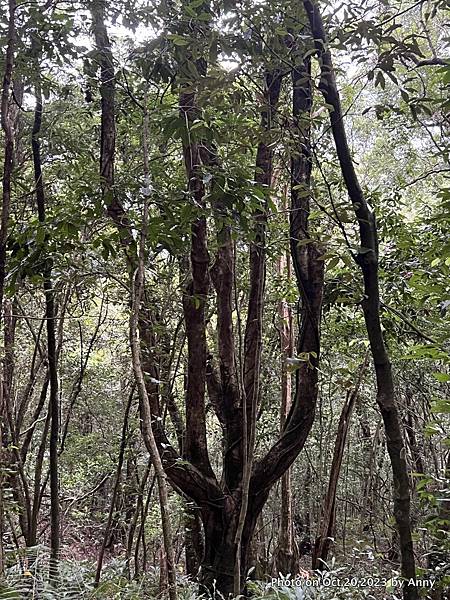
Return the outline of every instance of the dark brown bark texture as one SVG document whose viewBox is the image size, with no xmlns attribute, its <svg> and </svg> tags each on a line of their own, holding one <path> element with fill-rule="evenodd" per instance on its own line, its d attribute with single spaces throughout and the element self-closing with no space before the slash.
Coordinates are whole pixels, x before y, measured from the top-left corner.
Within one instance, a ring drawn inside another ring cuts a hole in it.
<svg viewBox="0 0 450 600">
<path fill-rule="evenodd" d="M 308 234 L 309 198 L 298 192 L 298 184 L 309 187 L 311 167 L 310 157 L 305 150 L 308 146 L 305 141 L 309 140 L 309 124 L 308 115 L 311 105 L 310 79 L 308 67 L 302 66 L 293 74 L 294 90 L 293 110 L 297 121 L 297 134 L 301 139 L 292 159 L 292 206 L 291 239 L 296 240 L 291 246 L 302 305 L 309 308 L 303 311 L 300 340 L 298 348 L 300 353 L 306 353 L 311 357 L 296 373 L 296 389 L 293 405 L 286 420 L 281 436 L 264 458 L 254 465 L 250 482 L 247 518 L 243 529 L 241 562 L 243 578 L 245 576 L 249 558 L 250 544 L 257 518 L 267 499 L 270 488 L 292 463 L 303 446 L 313 421 L 315 405 L 317 398 L 317 364 L 319 353 L 319 327 L 323 288 L 323 261 L 318 260 L 321 253 L 312 239 L 308 244 L 298 244 Z M 221 516 L 210 509 L 204 519 L 205 532 L 207 537 L 205 563 L 209 568 L 205 574 L 204 582 L 210 587 L 214 579 L 219 590 L 228 593 L 232 588 L 233 533 L 238 519 L 238 511 L 226 499 Z M 244 382 L 246 386 L 247 412 L 251 418 L 248 401 L 254 393 L 256 363 L 259 354 L 261 301 L 260 296 L 265 274 L 264 251 L 265 217 L 263 213 L 258 215 L 256 236 L 251 253 L 251 275 L 256 279 L 253 291 L 253 308 L 250 300 L 246 333 Z M 257 155 L 259 181 L 265 185 L 270 185 L 273 159 L 272 150 L 260 144 Z M 276 95 L 267 94 L 269 107 L 278 96 L 281 74 L 267 76 L 266 84 L 268 89 L 276 81 Z M 275 112 L 272 108 L 270 113 L 263 114 L 263 122 L 267 123 L 274 118 Z M 270 168 L 270 179 L 266 173 Z M 307 253 L 303 251 L 304 246 L 308 248 Z M 221 551 L 214 551 L 214 546 Z"/>
<path fill-rule="evenodd" d="M 97 60 L 100 66 L 101 85 L 100 89 L 101 101 L 101 129 L 100 152 L 100 173 L 103 196 L 105 201 L 107 212 L 117 227 L 123 248 L 129 261 L 137 259 L 136 248 L 131 232 L 129 219 L 121 203 L 116 196 L 114 188 L 114 165 L 116 138 L 115 115 L 115 71 L 112 51 L 107 29 L 105 23 L 105 0 L 94 0 L 91 5 L 92 25 L 98 56 Z"/>
<path fill-rule="evenodd" d="M 207 245 L 207 224 L 205 215 L 200 214 L 194 221 L 191 227 L 190 271 L 183 296 L 183 304 L 188 352 L 188 367 L 186 397 L 186 425 L 184 451 L 186 458 L 204 474 L 215 481 L 215 477 L 209 459 L 207 444 L 205 406 L 207 355 L 206 334 L 206 307 L 210 285 L 209 267 L 210 261 Z M 199 146 L 194 140 L 184 146 L 183 151 L 189 191 L 192 199 L 200 210 L 205 208 L 204 198 L 205 192 Z M 198 113 L 195 103 L 195 94 L 190 92 L 180 94 L 180 112 L 188 128 Z"/>
<path fill-rule="evenodd" d="M 364 282 L 364 296 L 362 306 L 375 369 L 377 385 L 377 401 L 383 420 L 386 434 L 387 448 L 391 463 L 394 483 L 394 511 L 400 542 L 402 575 L 407 579 L 415 579 L 415 561 L 411 531 L 410 496 L 408 472 L 401 420 L 397 408 L 392 370 L 381 327 L 380 304 L 378 272 L 378 239 L 375 215 L 368 205 L 358 180 L 348 145 L 342 109 L 330 51 L 320 12 L 316 3 L 311 0 L 304 0 L 303 5 L 307 13 L 321 68 L 320 89 L 327 104 L 331 106 L 330 117 L 332 132 L 343 177 L 358 222 L 361 248 L 357 256 L 357 262 L 361 269 Z M 416 600 L 418 589 L 411 585 L 404 585 L 404 600 Z"/>
<path fill-rule="evenodd" d="M 100 94 L 102 98 L 100 171 L 103 175 L 102 188 L 108 213 L 118 230 L 130 273 L 134 272 L 138 262 L 137 249 L 133 237 L 130 221 L 114 189 L 114 154 L 116 133 L 115 128 L 115 74 L 112 50 L 105 22 L 104 3 L 95 1 L 91 7 L 93 18 L 93 31 L 99 54 L 98 62 L 100 66 L 101 78 Z M 170 443 L 163 428 L 161 419 L 152 419 L 152 425 L 166 471 L 176 489 L 182 490 L 197 503 L 220 496 L 217 486 L 203 475 L 199 469 L 187 461 L 182 461 L 180 455 Z M 154 316 L 147 298 L 139 316 L 139 331 L 141 339 L 143 370 L 151 376 L 146 378 L 146 384 L 153 417 L 161 416 L 159 404 L 159 385 L 153 382 L 159 380 L 159 366 L 154 354 L 156 339 L 154 331 Z M 144 441 L 148 443 L 148 425 L 143 418 L 141 424 Z"/>
<path fill-rule="evenodd" d="M 223 223 L 217 232 L 217 240 L 218 248 L 216 258 L 211 271 L 211 275 L 216 293 L 217 303 L 217 332 L 219 363 L 219 377 L 215 372 L 211 360 L 208 367 L 208 394 L 222 427 L 224 436 L 224 448 L 223 475 L 221 485 L 226 489 L 233 489 L 240 479 L 242 471 L 242 405 L 237 372 L 238 368 L 235 345 L 235 338 L 233 320 L 233 294 L 235 274 L 235 257 L 231 232 L 231 227 L 227 222 L 228 215 L 224 204 L 219 197 L 214 207 L 219 219 L 223 217 Z"/>
<path fill-rule="evenodd" d="M 265 243 L 267 221 L 266 210 L 263 206 L 254 216 L 253 239 L 250 245 L 249 273 L 250 288 L 248 302 L 248 311 L 244 342 L 244 357 L 243 380 L 247 417 L 247 440 L 249 440 L 255 407 L 259 404 L 259 389 L 260 365 L 262 346 L 262 326 L 264 293 L 266 276 Z M 282 79 L 282 74 L 280 70 L 275 70 L 267 73 L 265 79 L 265 103 L 262 110 L 261 125 L 263 139 L 258 145 L 256 157 L 256 166 L 255 179 L 256 183 L 263 187 L 266 194 L 270 193 L 269 189 L 272 183 L 274 150 L 276 130 L 275 126 L 276 108 L 280 94 Z"/>
</svg>

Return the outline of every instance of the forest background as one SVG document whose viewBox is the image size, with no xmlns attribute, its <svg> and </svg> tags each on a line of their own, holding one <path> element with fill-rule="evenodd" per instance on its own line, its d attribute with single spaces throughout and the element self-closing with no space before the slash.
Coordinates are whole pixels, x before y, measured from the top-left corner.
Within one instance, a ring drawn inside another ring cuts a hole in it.
<svg viewBox="0 0 450 600">
<path fill-rule="evenodd" d="M 443 0 L 261 1 L 148 0 L 86 1 L 1 0 L 0 26 L 2 47 L 0 283 L 1 329 L 0 598 L 175 598 L 250 596 L 258 598 L 448 598 L 450 577 L 449 292 L 450 253 L 449 116 L 450 71 L 447 3 Z"/>
</svg>

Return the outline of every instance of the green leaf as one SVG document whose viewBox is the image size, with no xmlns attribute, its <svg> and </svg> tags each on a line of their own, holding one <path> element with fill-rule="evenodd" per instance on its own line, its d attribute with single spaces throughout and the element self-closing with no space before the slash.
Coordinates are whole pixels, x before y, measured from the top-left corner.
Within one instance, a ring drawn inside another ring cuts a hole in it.
<svg viewBox="0 0 450 600">
<path fill-rule="evenodd" d="M 450 381 L 450 375 L 446 373 L 436 372 L 432 374 L 435 379 L 439 382 L 443 383 L 448 382 Z"/>
<path fill-rule="evenodd" d="M 331 270 L 332 269 L 338 265 L 340 258 L 339 256 L 334 256 L 334 257 L 330 259 L 327 263 L 327 269 Z"/>
<path fill-rule="evenodd" d="M 167 37 L 177 46 L 188 46 L 190 42 L 190 40 L 189 39 L 177 34 L 171 34 Z"/>
<path fill-rule="evenodd" d="M 440 400 L 436 400 L 431 403 L 431 412 L 434 414 L 450 414 L 450 400 L 444 399 L 438 399 Z"/>
</svg>

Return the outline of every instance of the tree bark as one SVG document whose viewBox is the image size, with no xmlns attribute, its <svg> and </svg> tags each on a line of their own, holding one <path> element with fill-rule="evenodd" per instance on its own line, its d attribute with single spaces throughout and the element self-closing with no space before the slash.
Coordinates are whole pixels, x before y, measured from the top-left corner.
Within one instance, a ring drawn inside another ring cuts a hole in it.
<svg viewBox="0 0 450 600">
<path fill-rule="evenodd" d="M 407 580 L 416 578 L 410 509 L 410 490 L 401 419 L 398 412 L 391 364 L 382 333 L 380 310 L 380 298 L 378 274 L 378 236 L 374 212 L 370 208 L 362 191 L 353 163 L 347 140 L 343 114 L 330 51 L 320 12 L 314 0 L 303 0 L 303 5 L 307 14 L 320 63 L 321 70 L 320 89 L 326 102 L 330 107 L 330 119 L 333 136 L 342 173 L 351 203 L 359 226 L 360 248 L 356 260 L 361 269 L 364 282 L 364 296 L 362 306 L 375 369 L 377 385 L 377 402 L 382 415 L 386 434 L 387 448 L 391 463 L 394 485 L 394 513 L 400 541 L 402 576 Z M 417 588 L 413 585 L 406 584 L 403 589 L 405 600 L 416 600 L 418 596 Z"/>
<path fill-rule="evenodd" d="M 114 190 L 114 166 L 116 137 L 115 114 L 115 73 L 113 56 L 110 41 L 105 23 L 105 0 L 93 0 L 91 5 L 92 25 L 101 73 L 101 85 L 100 89 L 101 101 L 101 129 L 100 152 L 100 174 L 102 186 L 102 192 L 108 214 L 116 225 L 122 246 L 126 255 L 128 264 L 136 260 L 136 246 L 131 232 L 129 219 Z"/>
<path fill-rule="evenodd" d="M 185 507 L 186 513 L 184 518 L 185 530 L 185 550 L 186 574 L 192 577 L 197 577 L 203 559 L 204 549 L 204 543 L 202 531 L 201 518 L 198 508 L 189 505 Z"/>
<path fill-rule="evenodd" d="M 256 220 L 256 239 L 252 240 L 251 259 L 250 305 L 244 347 L 244 382 L 245 394 L 233 392 L 230 374 L 236 361 L 229 349 L 233 340 L 230 282 L 234 275 L 233 265 L 227 267 L 225 297 L 218 312 L 223 309 L 218 325 L 222 331 L 220 343 L 221 379 L 218 390 L 216 411 L 223 426 L 226 445 L 224 459 L 223 480 L 220 484 L 211 468 L 206 441 L 205 416 L 205 394 L 206 380 L 212 384 L 206 345 L 206 320 L 205 307 L 210 288 L 209 259 L 206 227 L 203 171 L 210 159 L 201 157 L 204 147 L 189 130 L 189 123 L 199 115 L 192 86 L 180 94 L 180 112 L 187 124 L 183 149 L 189 190 L 199 212 L 192 226 L 191 237 L 191 277 L 184 291 L 183 299 L 190 366 L 186 399 L 186 431 L 183 460 L 168 439 L 160 416 L 158 384 L 149 380 L 145 381 L 149 406 L 141 400 L 140 405 L 143 437 L 148 448 L 153 434 L 166 473 L 175 489 L 188 496 L 200 507 L 205 537 L 205 549 L 200 581 L 210 589 L 214 588 L 225 595 L 233 593 L 235 574 L 239 573 L 240 585 L 247 573 L 250 543 L 257 517 L 266 501 L 270 488 L 291 464 L 303 446 L 313 421 L 317 387 L 310 388 L 310 382 L 317 382 L 316 366 L 312 364 L 318 354 L 318 320 L 310 317 L 304 319 L 305 335 L 301 345 L 302 352 L 311 352 L 310 366 L 297 376 L 297 387 L 293 405 L 280 438 L 263 458 L 253 465 L 251 458 L 258 399 L 259 364 L 261 349 L 262 299 L 264 287 L 265 252 L 264 246 L 265 224 L 264 209 Z M 102 73 L 102 111 L 114 111 L 114 73 L 111 49 L 101 11 L 95 4 L 94 29 Z M 119 230 L 121 243 L 126 255 L 130 272 L 134 272 L 139 262 L 133 239 L 131 225 L 110 181 L 104 181 L 104 193 L 109 215 Z M 155 337 L 152 328 L 152 309 L 147 300 L 138 323 L 145 371 L 158 380 L 159 368 L 153 355 Z M 257 178 L 260 185 L 269 187 L 271 179 L 273 144 L 272 134 L 266 132 L 257 152 Z M 275 94 L 279 94 L 280 72 L 271 75 L 269 99 L 263 113 L 263 124 L 271 125 Z M 102 127 L 110 128 L 108 134 L 102 134 L 102 154 L 114 152 L 114 145 L 108 141 L 115 136 L 114 119 L 102 119 Z M 320 319 L 321 290 L 312 283 L 316 315 Z M 225 234 L 223 241 L 223 263 L 233 248 Z M 200 58 L 196 68 L 202 78 L 207 65 Z M 105 173 L 113 173 L 101 158 Z M 315 264 L 319 270 L 324 267 L 321 260 Z M 248 457 L 242 457 L 245 447 Z M 236 566 L 236 554 L 241 564 Z M 228 393 L 223 395 L 224 383 Z M 243 465 L 247 471 L 243 478 Z"/>
<path fill-rule="evenodd" d="M 308 222 L 311 166 L 310 145 L 310 123 L 309 116 L 312 102 L 309 58 L 293 69 L 293 114 L 295 122 L 297 145 L 291 159 L 291 188 L 290 241 L 291 253 L 301 304 L 301 321 L 297 349 L 297 355 L 304 358 L 296 369 L 294 398 L 281 435 L 264 457 L 256 462 L 252 475 L 251 490 L 258 490 L 257 506 L 264 502 L 272 485 L 289 467 L 302 449 L 313 423 L 318 392 L 318 373 L 317 369 L 320 351 L 320 324 L 323 290 L 323 261 L 319 259 L 322 253 L 317 244 L 310 238 Z"/>
<path fill-rule="evenodd" d="M 50 406 L 48 406 L 47 416 L 46 416 L 42 433 L 35 461 L 33 493 L 33 499 L 31 517 L 29 527 L 29 534 L 28 541 L 30 546 L 34 546 L 37 545 L 38 539 L 37 533 L 40 507 L 42 498 L 42 492 L 41 487 L 43 464 L 47 441 L 48 433 L 50 428 L 51 416 Z M 44 397 L 44 400 L 46 396 L 46 391 L 48 387 L 49 380 L 47 377 L 44 386 L 45 392 Z"/>
<path fill-rule="evenodd" d="M 104 19 L 104 2 L 97 0 L 91 6 L 93 21 L 93 31 L 98 51 L 101 74 L 100 94 L 102 99 L 101 122 L 102 133 L 101 138 L 100 169 L 102 176 L 102 192 L 108 214 L 119 232 L 120 243 L 125 255 L 130 275 L 134 273 L 138 264 L 138 255 L 130 220 L 115 191 L 114 184 L 115 120 L 115 76 L 112 49 Z M 161 419 L 156 418 L 151 421 L 146 421 L 147 414 L 144 410 L 144 405 L 140 402 L 142 432 L 144 439 L 148 443 L 149 428 L 153 428 L 155 437 L 166 472 L 174 486 L 182 491 L 199 504 L 221 497 L 222 493 L 215 479 L 207 476 L 198 468 L 187 460 L 183 460 L 167 438 Z M 141 307 L 139 322 L 139 332 L 142 345 L 142 359 L 145 372 L 150 374 L 152 379 L 158 379 L 158 366 L 153 355 L 154 341 L 153 320 L 150 308 L 145 305 Z M 146 383 L 151 410 L 149 414 L 160 417 L 158 384 L 147 378 Z"/>
<path fill-rule="evenodd" d="M 209 255 L 207 245 L 207 225 L 206 216 L 200 214 L 194 221 L 191 227 L 190 273 L 183 295 L 183 307 L 187 340 L 188 356 L 188 368 L 186 392 L 186 428 L 183 452 L 189 461 L 208 477 L 216 479 L 209 460 L 207 443 L 205 411 L 206 375 L 207 364 L 206 319 L 205 313 L 210 286 L 209 267 Z M 183 146 L 184 160 L 188 182 L 188 190 L 197 207 L 201 210 L 205 208 L 203 175 L 201 171 L 201 157 L 198 143 L 191 141 Z M 195 102 L 195 94 L 189 91 L 180 93 L 180 113 L 189 129 L 198 112 Z"/>
</svg>

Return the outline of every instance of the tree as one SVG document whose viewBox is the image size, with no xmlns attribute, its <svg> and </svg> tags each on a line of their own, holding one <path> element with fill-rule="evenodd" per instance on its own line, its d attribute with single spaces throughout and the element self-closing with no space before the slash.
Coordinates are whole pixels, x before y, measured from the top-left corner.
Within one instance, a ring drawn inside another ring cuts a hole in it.
<svg viewBox="0 0 450 600">
<path fill-rule="evenodd" d="M 0 231 L 0 324 L 2 320 L 3 310 L 4 289 L 6 273 L 6 248 L 9 222 L 11 198 L 11 184 L 13 165 L 14 143 L 14 122 L 10 105 L 11 82 L 14 63 L 15 39 L 16 34 L 15 25 L 15 16 L 16 4 L 14 0 L 10 0 L 8 7 L 8 34 L 3 76 L 1 100 L 1 123 L 4 134 L 4 159 L 2 185 L 2 201 Z M 0 574 L 3 573 L 4 563 L 3 535 L 4 531 L 4 510 L 3 489 L 4 473 L 0 471 Z M 5 421 L 7 408 L 4 403 L 8 401 L 4 394 L 3 380 L 0 384 L 1 431 L 0 431 L 2 447 L 1 453 L 4 454 L 7 444 L 6 426 Z"/>
<path fill-rule="evenodd" d="M 394 383 L 391 364 L 384 340 L 381 325 L 378 268 L 378 234 L 374 213 L 368 205 L 360 186 L 353 164 L 347 140 L 340 100 L 326 35 L 317 5 L 312 2 L 305 0 L 304 4 L 321 63 L 321 80 L 320 87 L 326 101 L 330 108 L 330 120 L 337 153 L 342 173 L 358 223 L 360 236 L 360 249 L 355 259 L 363 274 L 365 298 L 361 301 L 374 364 L 377 381 L 377 401 L 383 418 L 386 434 L 387 447 L 391 462 L 394 480 L 394 513 L 398 530 L 402 560 L 402 575 L 408 581 L 414 580 L 416 575 L 410 509 L 410 496 L 408 470 L 404 448 L 403 429 L 396 404 Z M 408 583 L 404 588 L 404 599 L 417 599 L 416 585 Z"/>
<path fill-rule="evenodd" d="M 323 278 L 323 262 L 319 261 L 319 252 L 313 243 L 305 245 L 303 250 L 297 250 L 298 241 L 309 237 L 307 223 L 308 201 L 295 187 L 309 184 L 310 162 L 300 150 L 294 165 L 294 208 L 297 212 L 292 225 L 295 253 L 294 264 L 305 309 L 298 351 L 304 358 L 297 370 L 295 398 L 280 438 L 262 459 L 253 461 L 262 336 L 262 317 L 265 276 L 265 225 L 267 206 L 264 199 L 270 188 L 273 170 L 273 133 L 282 79 L 281 69 L 275 69 L 265 74 L 262 120 L 263 139 L 259 142 L 256 155 L 256 182 L 262 190 L 263 201 L 254 214 L 253 240 L 250 244 L 250 289 L 241 368 L 242 378 L 240 385 L 235 383 L 237 362 L 232 320 L 233 258 L 229 228 L 219 232 L 219 252 L 216 265 L 223 272 L 219 300 L 218 340 L 220 363 L 219 401 L 214 407 L 224 431 L 223 477 L 220 483 L 212 469 L 207 447 L 205 401 L 207 360 L 205 310 L 209 287 L 209 255 L 206 244 L 207 218 L 200 213 L 192 225 L 189 283 L 183 299 L 188 348 L 188 370 L 186 394 L 186 425 L 183 448 L 183 461 L 169 441 L 158 418 L 151 423 L 165 470 L 173 485 L 197 503 L 200 508 L 205 536 L 205 551 L 202 567 L 202 584 L 226 595 L 241 588 L 247 573 L 250 543 L 258 515 L 262 509 L 272 486 L 292 463 L 302 448 L 312 424 L 317 393 L 317 364 L 319 353 L 319 327 Z M 183 151 L 188 181 L 188 190 L 201 212 L 205 210 L 204 167 L 218 166 L 211 149 L 202 157 L 193 127 L 201 114 L 195 104 L 195 93 L 190 90 L 180 95 L 181 118 L 186 131 Z M 106 31 L 99 17 L 94 13 L 97 44 L 102 50 L 102 178 L 112 183 L 115 140 L 114 117 L 114 80 L 113 59 Z M 116 225 L 129 260 L 134 262 L 129 219 L 109 183 L 108 211 Z M 160 416 L 157 379 L 152 377 L 146 381 L 152 414 Z M 295 109 L 297 117 L 311 105 L 308 77 L 304 89 L 299 87 Z M 141 338 L 150 357 L 154 341 L 149 320 L 141 326 Z M 198 60 L 195 68 L 198 74 L 190 86 L 197 86 L 206 73 L 204 61 Z M 240 578 L 231 568 L 236 562 L 236 551 Z M 150 365 L 148 372 L 155 371 L 155 365 Z M 200 24 L 197 31 L 204 31 Z"/>
<path fill-rule="evenodd" d="M 58 574 L 58 564 L 60 545 L 60 517 L 59 494 L 58 453 L 60 427 L 59 418 L 60 410 L 58 394 L 58 375 L 55 321 L 56 317 L 55 300 L 52 279 L 52 258 L 44 255 L 42 270 L 44 283 L 45 303 L 45 316 L 47 336 L 47 352 L 50 390 L 49 411 L 51 416 L 50 427 L 50 479 L 51 501 L 51 560 L 50 569 L 52 578 L 56 578 Z M 38 79 L 35 86 L 36 105 L 35 109 L 31 143 L 32 147 L 37 206 L 39 223 L 45 228 L 46 222 L 46 206 L 44 182 L 41 162 L 40 143 L 39 137 L 41 128 L 43 108 L 41 85 L 39 78 L 39 49 L 35 44 L 33 49 L 36 53 L 35 63 Z"/>
</svg>

